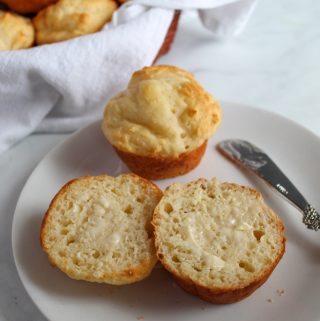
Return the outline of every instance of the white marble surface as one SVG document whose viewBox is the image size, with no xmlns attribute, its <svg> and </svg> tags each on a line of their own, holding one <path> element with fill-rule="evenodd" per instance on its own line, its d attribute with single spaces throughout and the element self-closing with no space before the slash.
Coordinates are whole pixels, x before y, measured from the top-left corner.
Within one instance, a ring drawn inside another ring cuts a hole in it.
<svg viewBox="0 0 320 321">
<path fill-rule="evenodd" d="M 182 17 L 176 40 L 169 54 L 160 59 L 159 63 L 174 64 L 193 71 L 206 88 L 212 92 L 218 99 L 248 104 L 284 115 L 306 127 L 320 136 L 320 2 L 312 0 L 280 0 L 276 1 L 260 0 L 245 32 L 235 39 L 224 41 L 216 39 L 191 17 Z M 11 246 L 11 225 L 16 202 L 22 188 L 30 173 L 47 151 L 68 135 L 35 135 L 27 138 L 0 157 L 0 180 L 2 184 L 0 197 L 0 320 L 19 321 L 36 321 L 45 320 L 26 293 L 19 279 L 13 262 Z"/>
<path fill-rule="evenodd" d="M 218 99 L 248 104 L 279 113 L 300 123 L 320 136 L 320 23 L 319 19 L 320 11 L 320 2 L 311 0 L 282 0 L 274 1 L 260 0 L 244 32 L 235 39 L 230 39 L 226 41 L 215 41 L 209 31 L 204 30 L 199 23 L 190 23 L 182 24 L 171 52 L 160 61 L 161 63 L 174 64 L 193 71 L 202 84 L 215 95 Z"/>
</svg>

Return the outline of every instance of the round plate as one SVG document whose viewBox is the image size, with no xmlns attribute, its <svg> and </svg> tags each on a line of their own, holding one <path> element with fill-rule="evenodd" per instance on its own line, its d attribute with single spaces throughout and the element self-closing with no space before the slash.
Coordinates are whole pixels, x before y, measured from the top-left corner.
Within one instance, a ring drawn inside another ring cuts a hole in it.
<svg viewBox="0 0 320 321">
<path fill-rule="evenodd" d="M 238 320 L 283 320 L 297 321 L 320 320 L 320 232 L 309 231 L 301 222 L 301 214 L 256 177 L 240 169 L 220 155 L 215 148 L 219 141 L 230 138 L 240 138 L 250 141 L 266 151 L 312 204 L 319 209 L 320 205 L 319 193 L 320 189 L 320 139 L 309 131 L 282 117 L 262 110 L 228 103 L 222 103 L 223 121 L 216 133 L 210 140 L 201 164 L 189 174 L 175 178 L 155 182 L 162 188 L 175 181 L 186 182 L 202 177 L 209 178 L 216 176 L 222 181 L 229 181 L 251 186 L 261 191 L 266 201 L 279 215 L 285 223 L 287 240 L 287 247 L 285 255 L 267 282 L 248 298 L 238 303 L 229 305 L 212 305 L 186 293 L 176 286 L 168 273 L 160 267 L 154 269 L 151 276 L 142 282 L 126 286 L 114 286 L 73 280 L 50 265 L 39 243 L 39 236 L 41 221 L 50 201 L 63 184 L 73 178 L 84 175 L 96 175 L 100 174 L 117 175 L 128 170 L 119 159 L 101 133 L 99 121 L 76 133 L 49 153 L 40 163 L 29 178 L 21 194 L 14 216 L 12 236 L 14 258 L 22 282 L 35 303 L 49 320 L 119 320 L 172 320 L 179 321 L 198 320 Z"/>
</svg>

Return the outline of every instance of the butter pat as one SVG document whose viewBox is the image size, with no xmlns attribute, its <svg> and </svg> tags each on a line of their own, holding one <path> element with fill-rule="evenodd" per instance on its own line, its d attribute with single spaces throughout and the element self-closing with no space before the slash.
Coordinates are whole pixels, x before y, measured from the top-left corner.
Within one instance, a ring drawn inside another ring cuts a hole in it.
<svg viewBox="0 0 320 321">
<path fill-rule="evenodd" d="M 203 234 L 203 230 L 196 229 L 195 217 L 190 213 L 183 226 L 182 227 L 182 232 L 185 238 L 184 243 L 188 243 L 187 246 L 192 249 L 194 254 L 198 257 L 202 258 L 208 268 L 212 268 L 220 270 L 225 266 L 225 262 L 219 257 L 211 253 L 207 250 L 205 245 L 202 245 Z"/>
</svg>

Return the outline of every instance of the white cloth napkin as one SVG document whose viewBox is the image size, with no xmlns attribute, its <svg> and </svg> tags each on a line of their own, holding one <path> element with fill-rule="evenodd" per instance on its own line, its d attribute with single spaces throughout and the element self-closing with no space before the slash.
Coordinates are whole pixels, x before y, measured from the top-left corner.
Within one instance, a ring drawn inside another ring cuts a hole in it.
<svg viewBox="0 0 320 321">
<path fill-rule="evenodd" d="M 120 8 L 114 15 L 111 23 L 106 25 L 104 29 L 97 33 L 54 44 L 40 46 L 25 50 L 0 52 L 0 153 L 6 150 L 12 145 L 32 132 L 63 132 L 76 130 L 93 121 L 102 118 L 103 110 L 108 100 L 115 94 L 125 87 L 132 73 L 144 66 L 152 64 L 162 44 L 173 17 L 175 9 L 199 9 L 199 16 L 205 26 L 212 30 L 218 37 L 237 33 L 244 27 L 256 0 L 133 0 Z"/>
</svg>

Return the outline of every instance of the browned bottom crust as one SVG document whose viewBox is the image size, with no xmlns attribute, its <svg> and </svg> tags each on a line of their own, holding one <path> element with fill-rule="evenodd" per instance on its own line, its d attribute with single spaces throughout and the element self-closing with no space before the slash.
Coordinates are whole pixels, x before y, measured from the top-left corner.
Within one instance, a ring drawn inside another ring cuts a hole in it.
<svg viewBox="0 0 320 321">
<path fill-rule="evenodd" d="M 185 153 L 181 154 L 178 158 L 159 158 L 155 157 L 141 156 L 130 153 L 124 152 L 120 150 L 113 146 L 115 150 L 119 156 L 121 158 L 131 171 L 145 178 L 150 179 L 162 179 L 179 176 L 185 174 L 189 172 L 197 166 L 200 162 L 206 149 L 207 141 L 205 141 L 201 146 L 190 152 Z"/>
<path fill-rule="evenodd" d="M 273 265 L 268 268 L 258 279 L 256 279 L 247 286 L 231 289 L 220 289 L 216 290 L 200 285 L 189 279 L 184 279 L 180 276 L 176 275 L 168 269 L 174 279 L 181 288 L 187 292 L 193 295 L 197 296 L 206 301 L 216 304 L 227 304 L 234 303 L 240 301 L 244 299 L 250 295 L 257 289 L 265 283 L 281 259 L 285 251 L 285 238 L 283 238 L 282 249 Z"/>
</svg>

